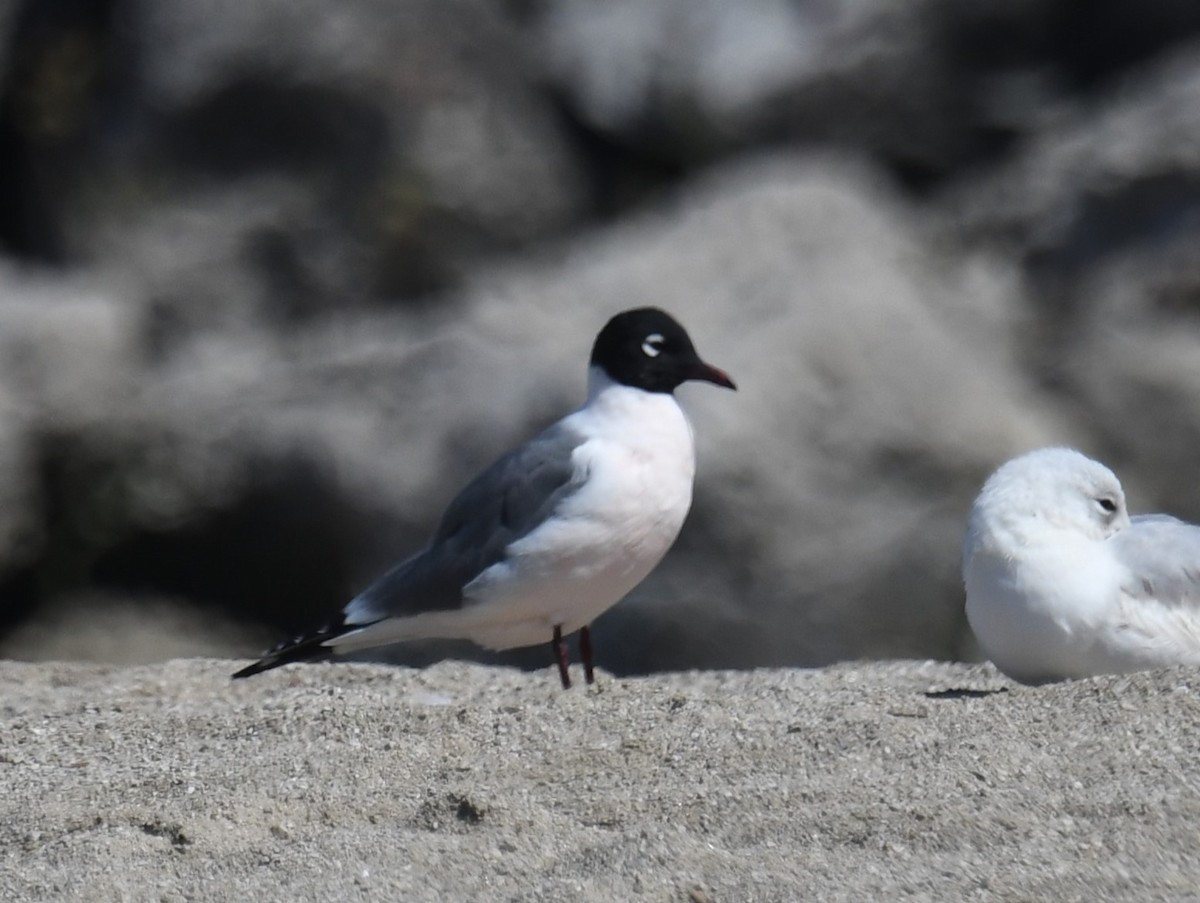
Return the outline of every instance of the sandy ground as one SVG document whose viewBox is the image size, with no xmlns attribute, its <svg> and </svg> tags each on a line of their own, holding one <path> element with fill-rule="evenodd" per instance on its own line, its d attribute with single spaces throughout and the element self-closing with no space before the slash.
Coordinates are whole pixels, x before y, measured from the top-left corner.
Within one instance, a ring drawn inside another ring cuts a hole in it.
<svg viewBox="0 0 1200 903">
<path fill-rule="evenodd" d="M 1009 684 L 988 667 L 909 662 L 853 665 L 823 670 L 687 673 L 619 680 L 602 673 L 595 688 L 563 692 L 550 671 L 528 674 L 449 662 L 423 671 L 348 664 L 289 667 L 242 683 L 228 681 L 231 661 L 181 660 L 140 667 L 0 663 L 0 900 L 616 900 L 685 901 L 924 899 L 1113 900 L 1200 899 L 1200 673 L 1180 670 L 1030 689 Z"/>
</svg>

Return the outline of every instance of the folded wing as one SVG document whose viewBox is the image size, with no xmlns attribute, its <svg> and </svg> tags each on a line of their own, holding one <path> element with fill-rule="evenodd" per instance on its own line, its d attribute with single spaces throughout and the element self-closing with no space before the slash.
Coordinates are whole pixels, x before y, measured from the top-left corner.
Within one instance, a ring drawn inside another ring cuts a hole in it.
<svg viewBox="0 0 1200 903">
<path fill-rule="evenodd" d="M 494 462 L 461 491 L 446 509 L 427 548 L 395 566 L 350 602 L 336 618 L 317 629 L 277 645 L 259 661 L 236 673 L 233 677 L 245 677 L 295 661 L 329 658 L 337 639 L 353 640 L 354 649 L 393 642 L 396 634 L 380 623 L 433 612 L 458 610 L 463 604 L 463 588 L 485 569 L 504 559 L 510 544 L 551 517 L 561 500 L 586 479 L 586 472 L 575 463 L 574 451 L 584 440 L 565 423 L 561 422 Z"/>
<path fill-rule="evenodd" d="M 1200 614 L 1200 527 L 1166 515 L 1145 515 L 1132 518 L 1130 526 L 1113 535 L 1109 542 L 1118 561 L 1126 568 L 1127 575 L 1120 588 L 1130 597 L 1137 600 L 1154 600 L 1166 606 L 1194 609 Z"/>
</svg>

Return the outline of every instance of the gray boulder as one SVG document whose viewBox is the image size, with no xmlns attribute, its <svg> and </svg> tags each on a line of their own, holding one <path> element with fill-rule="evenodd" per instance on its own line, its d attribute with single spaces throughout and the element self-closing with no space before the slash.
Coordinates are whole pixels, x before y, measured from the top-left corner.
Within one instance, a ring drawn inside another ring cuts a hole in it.
<svg viewBox="0 0 1200 903">
<path fill-rule="evenodd" d="M 323 0 L 195 3 L 116 3 L 111 73 L 87 132 L 54 156 L 42 154 L 35 174 L 57 220 L 66 262 L 128 266 L 130 256 L 169 288 L 153 296 L 162 321 L 182 320 L 181 329 L 217 310 L 217 317 L 252 315 L 283 326 L 326 309 L 421 296 L 454 286 L 478 261 L 526 247 L 575 223 L 585 210 L 585 182 L 554 111 L 543 94 L 523 30 L 493 4 L 468 0 L 359 0 L 331 5 Z M 225 280 L 211 286 L 197 284 L 191 273 L 198 264 Z"/>
<path fill-rule="evenodd" d="M 116 286 L 95 284 L 94 280 L 35 274 L 0 265 L 0 575 L 48 556 L 54 527 L 49 521 L 41 470 L 51 449 L 65 437 L 95 428 L 131 393 L 139 373 L 137 331 L 129 307 L 123 304 Z"/>
<path fill-rule="evenodd" d="M 1099 444 L 1095 452 L 1122 475 L 1133 494 L 1134 507 L 1160 506 L 1186 517 L 1200 518 L 1200 490 L 1191 478 L 1200 437 L 1200 329 L 1194 304 L 1200 282 L 1194 251 L 1200 241 L 1200 55 L 1192 48 L 1126 79 L 1121 90 L 1077 111 L 1033 141 L 1009 163 L 983 179 L 958 186 L 939 201 L 955 237 L 981 247 L 1006 247 L 1025 275 L 1030 291 L 1031 328 L 1024 355 L 1028 372 L 1067 402 Z"/>
<path fill-rule="evenodd" d="M 956 4 L 925 0 L 900 4 L 879 0 L 831 3 L 754 0 L 732 4 L 714 0 L 672 0 L 650 4 L 629 0 L 597 4 L 581 0 L 553 0 L 538 21 L 548 73 L 578 120 L 624 149 L 686 165 L 765 142 L 844 146 L 875 157 L 916 183 L 939 179 L 995 152 L 1014 137 L 1032 130 L 1068 88 L 1055 66 L 1062 61 L 1045 59 L 1055 38 L 1053 28 L 1067 4 L 1025 2 Z"/>
</svg>

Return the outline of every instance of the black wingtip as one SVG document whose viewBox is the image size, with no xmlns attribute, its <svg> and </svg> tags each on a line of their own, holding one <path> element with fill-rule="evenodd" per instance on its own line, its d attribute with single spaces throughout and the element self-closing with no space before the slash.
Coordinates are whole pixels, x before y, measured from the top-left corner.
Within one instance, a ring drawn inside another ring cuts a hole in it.
<svg viewBox="0 0 1200 903">
<path fill-rule="evenodd" d="M 274 661 L 270 658 L 264 658 L 246 667 L 239 670 L 231 675 L 231 679 L 244 679 L 271 669 L 283 663 Z"/>
<path fill-rule="evenodd" d="M 324 643 L 347 631 L 342 624 L 327 625 L 319 630 L 279 644 L 268 652 L 259 660 L 232 674 L 230 679 L 243 679 L 290 663 L 306 661 L 322 661 L 333 657 L 333 651 Z"/>
<path fill-rule="evenodd" d="M 269 655 L 232 674 L 231 679 L 243 679 L 289 664 L 300 662 L 313 662 L 325 660 L 332 658 L 332 653 L 326 649 L 310 649 L 301 651 L 295 650 L 289 650 L 289 654 L 275 654 Z"/>
</svg>

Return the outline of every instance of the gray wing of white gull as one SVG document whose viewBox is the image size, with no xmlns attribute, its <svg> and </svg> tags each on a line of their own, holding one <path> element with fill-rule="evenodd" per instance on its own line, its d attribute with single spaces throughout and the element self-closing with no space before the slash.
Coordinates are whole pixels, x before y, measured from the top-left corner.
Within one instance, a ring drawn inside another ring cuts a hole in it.
<svg viewBox="0 0 1200 903">
<path fill-rule="evenodd" d="M 461 491 L 449 505 L 425 549 L 391 569 L 346 605 L 338 619 L 309 633 L 279 644 L 259 661 L 233 675 L 243 678 L 292 661 L 326 657 L 334 639 L 389 619 L 461 608 L 464 603 L 463 588 L 487 568 L 505 559 L 510 545 L 546 521 L 564 500 L 587 480 L 587 472 L 576 467 L 572 452 L 586 440 L 561 421 L 494 462 Z"/>
<path fill-rule="evenodd" d="M 1131 598 L 1137 600 L 1155 600 L 1167 606 L 1200 609 L 1200 527 L 1166 515 L 1140 515 L 1132 518 L 1129 526 L 1119 531 L 1109 539 L 1114 556 L 1129 572 L 1121 588 Z"/>
</svg>

